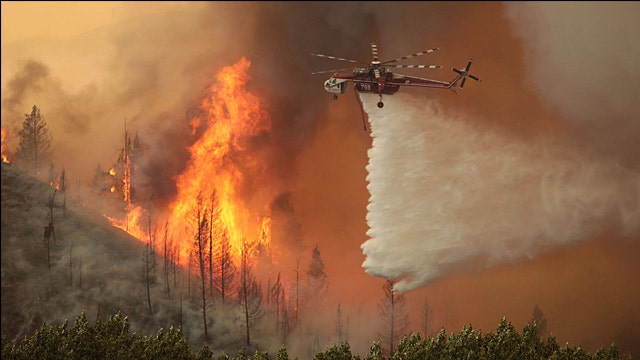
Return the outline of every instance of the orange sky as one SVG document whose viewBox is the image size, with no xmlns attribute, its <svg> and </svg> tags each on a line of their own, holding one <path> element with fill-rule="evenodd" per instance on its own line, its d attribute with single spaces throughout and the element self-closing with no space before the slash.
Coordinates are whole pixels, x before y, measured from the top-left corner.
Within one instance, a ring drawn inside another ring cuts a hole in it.
<svg viewBox="0 0 640 360">
<path fill-rule="evenodd" d="M 114 22 L 139 16 L 189 8 L 193 9 L 194 4 L 190 2 L 175 1 L 159 2 L 150 7 L 148 2 L 104 1 L 2 1 L 1 25 L 2 33 L 2 43 L 36 37 L 64 38 L 74 36 L 95 28 Z"/>
<path fill-rule="evenodd" d="M 74 179 L 91 176 L 99 160 L 105 166 L 115 159 L 120 148 L 124 122 L 153 148 L 148 166 L 155 190 L 171 200 L 172 178 L 186 161 L 185 144 L 191 142 L 185 120 L 201 99 L 201 90 L 220 67 L 235 63 L 243 55 L 252 61 L 251 73 L 254 78 L 250 91 L 265 100 L 274 124 L 268 155 L 273 171 L 272 185 L 289 189 L 296 219 L 302 222 L 310 248 L 318 242 L 333 289 L 360 298 L 370 289 L 379 297 L 382 280 L 365 274 L 361 267 L 363 256 L 360 247 L 367 229 L 367 150 L 371 147 L 369 134 L 362 131 L 360 109 L 351 91 L 336 102 L 322 88 L 323 77 L 312 77 L 311 71 L 328 69 L 331 64 L 307 56 L 311 50 L 349 58 L 367 58 L 369 36 L 380 43 L 381 55 L 394 57 L 432 46 L 443 46 L 432 59 L 445 66 L 461 66 L 473 55 L 473 73 L 484 79 L 481 84 L 473 83 L 457 96 L 446 92 L 403 89 L 395 101 L 406 93 L 441 102 L 446 110 L 473 114 L 474 129 L 480 133 L 492 128 L 512 141 L 566 128 L 588 135 L 613 159 L 628 159 L 635 174 L 640 165 L 626 145 L 637 139 L 637 107 L 631 96 L 637 87 L 633 81 L 617 81 L 633 73 L 633 47 L 619 39 L 634 32 L 600 25 L 601 10 L 584 6 L 582 16 L 567 3 L 562 10 L 539 3 L 483 3 L 415 2 L 398 7 L 395 3 L 262 2 L 162 2 L 30 2 L 2 1 L 2 126 L 19 125 L 22 114 L 37 102 L 51 121 L 58 161 Z M 624 305 L 603 311 L 605 302 L 639 272 L 636 263 L 623 255 L 637 251 L 638 243 L 628 244 L 602 241 L 566 249 L 530 261 L 471 274 L 454 274 L 410 295 L 409 300 L 420 304 L 425 293 L 434 301 L 435 324 L 457 331 L 466 320 L 489 331 L 504 314 L 520 325 L 530 317 L 534 305 L 541 305 L 559 339 L 595 346 L 637 324 L 634 319 L 609 320 L 631 314 Z M 610 14 L 609 23 L 624 23 L 622 15 L 634 12 L 624 7 Z M 446 69 L 433 76 L 447 81 L 453 73 Z M 38 61 L 39 67 L 24 67 L 27 55 Z M 585 316 L 596 312 L 604 318 L 596 324 Z M 81 154 L 70 165 L 65 154 Z M 595 301 L 589 294 L 606 293 Z M 591 48 L 607 48 L 593 55 Z M 454 141 L 445 133 L 442 142 Z M 632 287 L 630 299 L 639 291 Z M 585 299 L 573 305 L 574 297 Z M 400 18 L 406 26 L 396 26 Z"/>
</svg>

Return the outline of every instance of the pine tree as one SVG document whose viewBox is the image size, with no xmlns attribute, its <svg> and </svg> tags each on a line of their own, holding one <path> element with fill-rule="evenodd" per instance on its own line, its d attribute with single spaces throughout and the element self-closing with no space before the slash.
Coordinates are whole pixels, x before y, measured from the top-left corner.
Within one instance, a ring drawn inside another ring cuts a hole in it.
<svg viewBox="0 0 640 360">
<path fill-rule="evenodd" d="M 546 335 L 547 321 L 542 311 L 537 304 L 534 307 L 531 322 L 536 324 L 540 335 Z"/>
<path fill-rule="evenodd" d="M 324 268 L 324 264 L 317 244 L 312 251 L 311 260 L 305 277 L 304 298 L 304 308 L 305 312 L 312 312 L 316 311 L 327 306 L 326 302 L 328 291 L 328 286 L 327 277 Z M 304 321 L 310 336 L 312 336 L 314 340 L 312 351 L 318 351 L 322 346 L 320 343 L 320 332 L 324 332 L 324 326 L 318 323 L 322 321 L 313 316 L 305 316 Z M 324 337 L 329 334 L 323 334 Z"/>
<path fill-rule="evenodd" d="M 328 292 L 328 286 L 327 277 L 324 269 L 324 265 L 318 246 L 316 245 L 313 250 L 310 264 L 306 274 L 306 279 L 305 300 L 315 303 L 324 301 Z"/>
<path fill-rule="evenodd" d="M 42 166 L 50 163 L 52 158 L 51 144 L 52 142 L 52 135 L 48 127 L 44 117 L 41 113 L 38 107 L 34 105 L 30 114 L 25 114 L 25 120 L 23 121 L 22 128 L 19 132 L 20 138 L 19 143 L 19 147 L 15 155 L 16 160 L 16 164 L 24 167 L 33 173 L 38 174 Z"/>
<path fill-rule="evenodd" d="M 94 175 L 91 179 L 90 184 L 98 193 L 102 193 L 110 190 L 107 184 L 107 179 L 108 173 L 102 169 L 102 164 L 98 163 L 94 171 Z"/>
</svg>

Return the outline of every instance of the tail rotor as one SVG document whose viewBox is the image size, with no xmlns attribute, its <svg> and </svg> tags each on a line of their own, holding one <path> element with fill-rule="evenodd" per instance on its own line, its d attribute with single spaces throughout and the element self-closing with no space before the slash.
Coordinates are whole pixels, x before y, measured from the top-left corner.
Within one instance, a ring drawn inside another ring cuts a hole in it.
<svg viewBox="0 0 640 360">
<path fill-rule="evenodd" d="M 469 73 L 470 68 L 472 63 L 472 59 L 470 59 L 467 65 L 464 70 L 461 70 L 456 68 L 452 68 L 452 70 L 460 75 L 459 79 L 457 80 L 462 80 L 460 84 L 459 89 L 463 89 L 464 86 L 467 78 L 468 77 L 476 81 L 481 82 L 481 79 Z"/>
</svg>

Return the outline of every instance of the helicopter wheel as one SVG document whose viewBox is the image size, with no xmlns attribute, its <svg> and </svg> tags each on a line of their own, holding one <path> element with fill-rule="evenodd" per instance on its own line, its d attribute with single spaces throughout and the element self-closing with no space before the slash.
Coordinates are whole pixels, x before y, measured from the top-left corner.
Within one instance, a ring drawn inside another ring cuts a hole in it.
<svg viewBox="0 0 640 360">
<path fill-rule="evenodd" d="M 338 98 L 338 97 L 335 93 L 333 96 L 334 101 L 335 100 L 339 99 Z"/>
<path fill-rule="evenodd" d="M 378 108 L 383 108 L 384 104 L 381 100 L 380 102 L 377 103 Z"/>
</svg>

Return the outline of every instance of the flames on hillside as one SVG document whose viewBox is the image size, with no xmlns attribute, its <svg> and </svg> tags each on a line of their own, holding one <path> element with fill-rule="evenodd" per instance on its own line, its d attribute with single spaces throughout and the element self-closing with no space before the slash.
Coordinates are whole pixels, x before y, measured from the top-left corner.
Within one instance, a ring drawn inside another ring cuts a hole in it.
<svg viewBox="0 0 640 360">
<path fill-rule="evenodd" d="M 8 156 L 6 152 L 6 148 L 5 141 L 6 131 L 4 127 L 2 127 L 1 130 L 1 156 L 2 162 L 7 163 L 9 163 L 10 162 L 8 158 Z"/>
<path fill-rule="evenodd" d="M 267 212 L 257 213 L 246 204 L 241 193 L 246 186 L 247 174 L 257 174 L 260 164 L 249 147 L 252 138 L 269 132 L 271 128 L 270 118 L 257 97 L 247 91 L 245 86 L 250 79 L 248 72 L 251 63 L 244 58 L 235 64 L 221 69 L 212 84 L 208 87 L 197 116 L 189 120 L 192 134 L 196 139 L 189 148 L 190 158 L 183 172 L 175 177 L 177 196 L 168 209 L 166 224 L 171 228 L 172 240 L 177 247 L 179 253 L 177 261 L 186 266 L 194 244 L 194 237 L 198 230 L 198 224 L 205 220 L 210 231 L 229 240 L 230 250 L 235 259 L 239 258 L 243 242 L 259 243 L 264 247 L 270 246 L 270 219 Z M 113 168 L 108 173 L 124 182 L 109 189 L 122 194 L 127 214 L 125 219 L 108 218 L 111 223 L 145 242 L 149 240 L 148 210 L 145 205 L 134 205 L 131 201 L 131 163 L 125 154 L 123 173 L 118 175 Z M 155 246 L 158 251 L 161 244 L 156 240 Z"/>
</svg>

